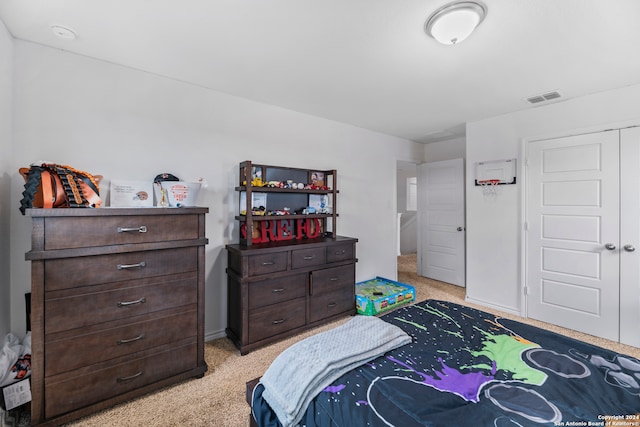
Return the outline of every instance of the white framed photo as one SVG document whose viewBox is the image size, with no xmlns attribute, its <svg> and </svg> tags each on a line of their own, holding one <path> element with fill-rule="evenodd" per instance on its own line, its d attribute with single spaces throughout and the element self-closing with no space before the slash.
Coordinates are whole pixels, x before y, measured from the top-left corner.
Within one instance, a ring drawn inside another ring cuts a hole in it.
<svg viewBox="0 0 640 427">
<path fill-rule="evenodd" d="M 110 207 L 153 207 L 153 186 L 152 182 L 142 181 L 116 180 L 112 180 L 110 188 Z"/>
</svg>

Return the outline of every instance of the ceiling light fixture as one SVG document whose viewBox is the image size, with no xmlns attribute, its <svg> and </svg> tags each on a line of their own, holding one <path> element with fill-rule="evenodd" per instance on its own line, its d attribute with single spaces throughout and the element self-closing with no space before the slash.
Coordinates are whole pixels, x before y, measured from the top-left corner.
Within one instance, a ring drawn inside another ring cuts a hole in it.
<svg viewBox="0 0 640 427">
<path fill-rule="evenodd" d="M 51 25 L 51 30 L 53 34 L 60 38 L 68 40 L 75 40 L 77 36 L 77 34 L 71 29 L 70 28 L 58 25 Z"/>
<path fill-rule="evenodd" d="M 483 20 L 486 15 L 487 10 L 486 6 L 481 3 L 474 1 L 457 1 L 448 4 L 435 11 L 427 20 L 425 26 L 426 33 L 441 43 L 450 45 L 460 43 L 468 37 Z"/>
</svg>

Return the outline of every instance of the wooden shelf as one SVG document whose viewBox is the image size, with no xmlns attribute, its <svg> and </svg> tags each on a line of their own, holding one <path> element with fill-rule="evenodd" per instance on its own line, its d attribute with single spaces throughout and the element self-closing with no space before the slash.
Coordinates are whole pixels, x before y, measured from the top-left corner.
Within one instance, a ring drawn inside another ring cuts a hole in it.
<svg viewBox="0 0 640 427">
<path fill-rule="evenodd" d="M 251 186 L 251 191 L 255 193 L 288 193 L 311 194 L 328 195 L 333 193 L 334 191 L 330 189 L 329 190 L 311 189 L 296 189 L 290 188 L 268 187 Z M 236 191 L 244 192 L 248 191 L 246 186 L 240 186 L 235 188 Z M 339 193 L 339 191 L 337 190 L 334 192 Z"/>
<path fill-rule="evenodd" d="M 275 220 L 298 219 L 312 219 L 317 218 L 321 219 L 332 218 L 334 214 L 291 214 L 289 215 L 252 215 L 252 221 L 262 221 Z M 235 217 L 235 219 L 243 222 L 247 221 L 247 217 L 244 215 L 239 215 Z"/>
</svg>

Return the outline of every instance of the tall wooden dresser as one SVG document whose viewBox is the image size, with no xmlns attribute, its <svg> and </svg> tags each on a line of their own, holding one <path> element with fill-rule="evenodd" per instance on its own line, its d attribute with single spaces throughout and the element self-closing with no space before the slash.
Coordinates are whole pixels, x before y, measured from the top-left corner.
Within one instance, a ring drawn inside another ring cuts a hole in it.
<svg viewBox="0 0 640 427">
<path fill-rule="evenodd" d="M 204 300 L 205 216 L 208 208 L 102 208 L 98 209 L 31 209 L 26 212 L 33 220 L 32 249 L 25 255 L 32 265 L 32 385 L 32 425 L 58 425 L 187 378 L 203 376 L 207 369 L 204 357 Z"/>
</svg>

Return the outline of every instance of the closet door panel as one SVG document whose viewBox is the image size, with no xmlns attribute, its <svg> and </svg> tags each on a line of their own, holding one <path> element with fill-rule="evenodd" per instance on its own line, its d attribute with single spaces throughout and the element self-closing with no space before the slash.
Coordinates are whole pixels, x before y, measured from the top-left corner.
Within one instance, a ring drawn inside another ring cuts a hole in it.
<svg viewBox="0 0 640 427">
<path fill-rule="evenodd" d="M 620 273 L 621 277 L 620 296 L 620 342 L 640 348 L 640 127 L 622 129 L 620 138 L 621 214 L 620 252 Z"/>
<path fill-rule="evenodd" d="M 607 131 L 531 142 L 528 147 L 527 196 L 527 215 L 528 229 L 526 237 L 527 289 L 527 316 L 617 341 L 619 335 L 619 131 Z"/>
</svg>

